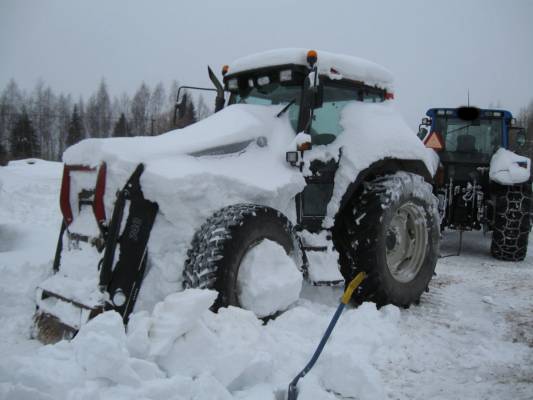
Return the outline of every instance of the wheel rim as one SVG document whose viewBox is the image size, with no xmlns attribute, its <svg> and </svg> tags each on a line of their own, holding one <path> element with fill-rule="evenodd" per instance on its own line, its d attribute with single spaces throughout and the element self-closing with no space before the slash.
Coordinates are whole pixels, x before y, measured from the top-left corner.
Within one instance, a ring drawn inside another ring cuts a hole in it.
<svg viewBox="0 0 533 400">
<path fill-rule="evenodd" d="M 392 218 L 386 232 L 386 256 L 387 266 L 394 279 L 403 283 L 407 283 L 413 280 L 420 270 L 424 262 L 428 241 L 427 223 L 425 216 L 425 212 L 423 208 L 411 202 L 407 202 L 398 208 Z"/>
</svg>

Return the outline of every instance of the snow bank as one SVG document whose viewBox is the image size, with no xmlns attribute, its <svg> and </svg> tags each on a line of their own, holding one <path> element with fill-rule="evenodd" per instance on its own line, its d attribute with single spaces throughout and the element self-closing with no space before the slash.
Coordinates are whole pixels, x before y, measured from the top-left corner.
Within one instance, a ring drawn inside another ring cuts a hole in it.
<svg viewBox="0 0 533 400">
<path fill-rule="evenodd" d="M 320 74 L 325 74 L 329 76 L 333 79 L 340 79 L 344 78 L 358 81 L 362 81 L 366 84 L 372 86 L 376 85 L 387 90 L 392 88 L 393 78 L 391 73 L 383 67 L 375 63 L 361 58 L 318 50 L 317 52 L 318 56 L 317 66 Z M 311 49 L 295 48 L 285 48 L 272 50 L 246 56 L 236 60 L 229 65 L 228 74 L 231 74 L 253 69 L 282 65 L 293 64 L 307 66 L 307 52 Z"/>
<path fill-rule="evenodd" d="M 192 289 L 169 296 L 156 306 L 152 314 L 144 312 L 134 314 L 126 332 L 119 314 L 112 312 L 106 312 L 89 321 L 72 341 L 41 347 L 33 354 L 0 359 L 0 398 L 17 398 L 22 395 L 39 399 L 59 399 L 92 398 L 109 399 L 138 397 L 150 399 L 173 398 L 178 392 L 181 399 L 240 399 L 257 398 L 274 399 L 286 390 L 288 383 L 307 361 L 318 342 L 333 312 L 333 307 L 319 306 L 305 301 L 263 327 L 252 312 L 232 307 L 213 313 L 208 309 L 216 297 L 216 293 L 204 290 Z M 300 400 L 329 398 L 329 391 L 345 396 L 366 399 L 382 398 L 384 394 L 380 374 L 372 364 L 372 354 L 380 347 L 394 342 L 399 311 L 392 306 L 377 312 L 375 305 L 367 304 L 359 309 L 346 311 L 340 330 L 334 333 L 317 367 L 302 380 Z"/>
<path fill-rule="evenodd" d="M 526 182 L 530 177 L 531 165 L 531 161 L 529 158 L 518 155 L 506 149 L 501 148 L 491 157 L 489 176 L 491 180 L 503 185 L 511 185 Z M 519 163 L 524 165 L 520 167 Z"/>
</svg>

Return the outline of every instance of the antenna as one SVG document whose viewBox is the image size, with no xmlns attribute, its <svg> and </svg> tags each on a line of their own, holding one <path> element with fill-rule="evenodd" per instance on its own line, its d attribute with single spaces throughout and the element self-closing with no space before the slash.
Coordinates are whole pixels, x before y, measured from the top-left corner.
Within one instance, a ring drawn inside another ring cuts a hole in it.
<svg viewBox="0 0 533 400">
<path fill-rule="evenodd" d="M 469 93 L 469 89 L 467 89 L 467 104 L 468 108 L 470 106 Z"/>
</svg>

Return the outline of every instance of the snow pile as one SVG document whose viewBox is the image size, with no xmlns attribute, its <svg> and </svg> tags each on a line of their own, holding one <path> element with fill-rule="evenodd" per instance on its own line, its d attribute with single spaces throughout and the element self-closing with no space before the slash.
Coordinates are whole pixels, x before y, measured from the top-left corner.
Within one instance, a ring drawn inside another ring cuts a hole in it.
<svg viewBox="0 0 533 400">
<path fill-rule="evenodd" d="M 30 328 L 35 307 L 35 287 L 50 271 L 59 225 L 58 190 L 62 167 L 60 163 L 37 162 L 33 165 L 18 161 L 0 169 L 0 224 L 1 244 L 7 243 L 0 253 L 0 399 L 63 400 L 170 399 L 283 400 L 289 382 L 309 360 L 334 312 L 341 293 L 341 288 L 304 286 L 297 305 L 264 325 L 250 312 L 235 308 L 222 309 L 217 315 L 207 310 L 215 294 L 205 291 L 187 291 L 168 297 L 151 311 L 134 313 L 126 332 L 119 316 L 112 312 L 104 313 L 84 326 L 75 341 L 45 346 L 30 338 Z M 526 260 L 520 263 L 499 262 L 489 256 L 490 239 L 481 233 L 465 232 L 462 256 L 440 259 L 428 293 L 423 296 L 420 305 L 403 310 L 388 306 L 377 310 L 372 303 L 345 311 L 313 370 L 300 381 L 300 400 L 333 400 L 341 398 L 374 399 L 428 399 L 439 398 L 530 399 L 533 388 L 533 351 L 531 294 L 533 278 L 533 239 Z M 443 255 L 457 251 L 457 235 L 444 236 Z M 324 238 L 305 236 L 308 245 L 320 245 Z"/>
<path fill-rule="evenodd" d="M 36 347 L 37 343 L 28 341 L 32 323 L 32 317 L 35 310 L 35 287 L 51 273 L 51 260 L 54 253 L 60 224 L 58 191 L 62 168 L 60 163 L 32 159 L 28 160 L 11 161 L 8 166 L 0 167 L 0 263 L 0 355 L 4 357 L 15 352 L 28 351 Z"/>
<path fill-rule="evenodd" d="M 87 323 L 73 340 L 39 348 L 34 355 L 6 357 L 0 361 L 0 398 L 16 398 L 23 395 L 40 399 L 98 398 L 103 399 L 138 397 L 150 399 L 169 398 L 169 393 L 179 394 L 181 399 L 246 399 L 255 397 L 275 400 L 277 394 L 285 392 L 288 383 L 309 358 L 325 328 L 334 307 L 313 307 L 310 303 L 294 308 L 264 327 L 252 312 L 233 307 L 222 309 L 217 315 L 207 310 L 218 294 L 205 290 L 191 289 L 169 296 L 156 306 L 152 315 L 145 312 L 133 314 L 126 333 L 120 315 L 114 312 L 104 312 Z M 328 392 L 334 392 L 346 397 L 372 399 L 385 397 L 380 374 L 372 364 L 372 354 L 380 347 L 392 344 L 396 335 L 399 310 L 392 306 L 378 312 L 374 305 L 368 304 L 359 309 L 346 311 L 339 334 L 334 334 L 320 363 L 301 383 L 301 399 L 332 399 Z"/>
<path fill-rule="evenodd" d="M 531 161 L 529 158 L 518 155 L 506 149 L 501 148 L 491 157 L 489 176 L 491 180 L 503 185 L 511 185 L 526 182 L 530 177 L 531 165 Z"/>
<path fill-rule="evenodd" d="M 333 79 L 340 79 L 345 78 L 363 82 L 368 85 L 373 86 L 375 85 L 384 89 L 392 89 L 393 76 L 387 69 L 375 63 L 361 58 L 318 50 L 317 53 L 318 57 L 317 64 L 319 74 L 324 74 L 329 76 Z M 246 56 L 236 60 L 229 65 L 228 75 L 240 72 L 260 68 L 293 64 L 297 65 L 308 66 L 307 57 L 307 53 L 310 49 L 296 48 L 287 48 L 283 49 L 276 49 Z"/>
<path fill-rule="evenodd" d="M 285 310 L 299 299 L 303 279 L 302 274 L 295 264 L 293 258 L 287 255 L 283 247 L 275 242 L 265 239 L 246 253 L 240 265 L 237 280 L 240 300 L 243 307 L 254 312 L 259 317 L 271 315 L 279 310 Z"/>
</svg>

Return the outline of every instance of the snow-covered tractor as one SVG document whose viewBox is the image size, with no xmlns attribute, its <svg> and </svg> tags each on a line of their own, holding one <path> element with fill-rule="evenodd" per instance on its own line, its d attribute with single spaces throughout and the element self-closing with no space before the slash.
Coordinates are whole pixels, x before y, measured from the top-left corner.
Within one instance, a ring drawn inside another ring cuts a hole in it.
<svg viewBox="0 0 533 400">
<path fill-rule="evenodd" d="M 418 301 L 432 277 L 438 256 L 439 224 L 436 199 L 430 186 L 437 164 L 435 153 L 424 146 L 394 108 L 391 73 L 374 63 L 353 57 L 298 49 L 281 49 L 245 57 L 223 69 L 223 84 L 208 70 L 217 90 L 217 113 L 195 124 L 154 137 L 88 139 L 68 148 L 63 157 L 65 164 L 61 194 L 62 226 L 52 275 L 38 288 L 36 322 L 39 338 L 46 342 L 72 336 L 86 320 L 105 310 L 118 310 L 126 324 L 132 311 L 150 310 L 168 294 L 187 288 L 211 288 L 220 293 L 213 309 L 231 305 L 251 310 L 260 318 L 273 316 L 289 308 L 299 297 L 304 279 L 315 285 L 342 285 L 363 270 L 368 275 L 355 300 L 371 299 L 380 304 L 407 306 Z"/>
<path fill-rule="evenodd" d="M 529 233 L 531 229 L 532 183 L 531 160 L 512 151 L 519 152 L 525 142 L 525 134 L 523 129 L 517 126 L 515 120 L 509 111 L 468 107 L 457 108 L 433 108 L 428 110 L 420 125 L 419 136 L 427 146 L 438 152 L 440 161 L 434 181 L 434 191 L 439 200 L 439 210 L 441 222 L 441 229 L 492 231 L 491 255 L 499 260 L 520 261 L 526 257 Z"/>
</svg>

